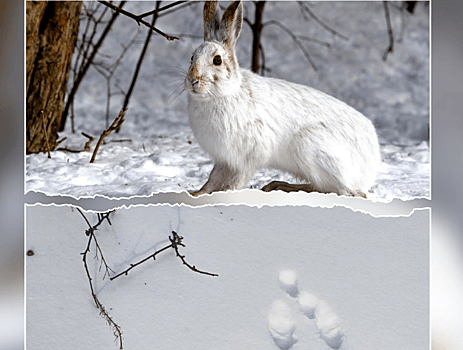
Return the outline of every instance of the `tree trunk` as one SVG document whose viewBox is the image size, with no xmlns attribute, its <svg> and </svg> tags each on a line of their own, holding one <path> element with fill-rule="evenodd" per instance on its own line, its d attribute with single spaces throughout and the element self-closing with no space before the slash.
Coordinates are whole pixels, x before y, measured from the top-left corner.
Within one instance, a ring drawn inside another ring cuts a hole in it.
<svg viewBox="0 0 463 350">
<path fill-rule="evenodd" d="M 80 13 L 82 1 L 65 1 L 61 2 L 49 1 L 26 1 L 26 150 L 28 154 L 54 150 L 56 143 L 58 130 L 60 123 L 74 47 L 77 38 Z"/>
<path fill-rule="evenodd" d="M 260 59 L 261 43 L 260 43 L 262 28 L 262 20 L 264 8 L 266 1 L 260 1 L 255 3 L 255 19 L 253 24 L 251 28 L 253 33 L 252 54 L 251 70 L 255 73 L 258 73 L 260 66 Z"/>
</svg>

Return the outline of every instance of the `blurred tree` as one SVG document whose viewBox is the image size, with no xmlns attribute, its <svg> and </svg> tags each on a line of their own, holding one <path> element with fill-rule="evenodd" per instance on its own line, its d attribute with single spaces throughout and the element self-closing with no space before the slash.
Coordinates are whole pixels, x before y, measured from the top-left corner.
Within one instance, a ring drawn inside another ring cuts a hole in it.
<svg viewBox="0 0 463 350">
<path fill-rule="evenodd" d="M 79 20 L 82 1 L 67 1 L 63 2 L 47 1 L 26 1 L 26 150 L 27 154 L 49 151 L 53 150 L 56 145 L 57 134 L 60 124 L 73 52 L 78 33 Z"/>
</svg>

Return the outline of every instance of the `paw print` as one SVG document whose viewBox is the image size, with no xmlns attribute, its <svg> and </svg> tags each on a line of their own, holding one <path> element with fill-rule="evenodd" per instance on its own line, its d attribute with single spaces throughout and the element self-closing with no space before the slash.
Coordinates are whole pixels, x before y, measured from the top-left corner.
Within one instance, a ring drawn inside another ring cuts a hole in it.
<svg viewBox="0 0 463 350">
<path fill-rule="evenodd" d="M 279 277 L 279 281 L 281 288 L 297 301 L 300 311 L 307 317 L 315 321 L 321 339 L 325 341 L 327 345 L 334 349 L 339 349 L 343 341 L 344 335 L 341 329 L 339 318 L 331 307 L 327 302 L 308 292 L 299 290 L 297 274 L 291 270 L 285 270 L 280 272 Z M 294 333 L 297 327 L 293 311 L 286 301 L 280 300 L 275 300 L 271 306 L 268 315 L 268 323 L 270 333 L 276 345 L 283 350 L 288 350 L 298 341 Z"/>
</svg>

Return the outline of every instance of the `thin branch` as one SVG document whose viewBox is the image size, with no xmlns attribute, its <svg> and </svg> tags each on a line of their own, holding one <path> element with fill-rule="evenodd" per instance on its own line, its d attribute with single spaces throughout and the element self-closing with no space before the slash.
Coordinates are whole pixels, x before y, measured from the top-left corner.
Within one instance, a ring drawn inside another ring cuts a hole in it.
<svg viewBox="0 0 463 350">
<path fill-rule="evenodd" d="M 309 7 L 302 1 L 298 1 L 299 6 L 313 19 L 321 26 L 326 30 L 330 32 L 333 36 L 337 36 L 341 39 L 349 42 L 349 38 L 341 34 L 327 25 L 311 11 Z"/>
<path fill-rule="evenodd" d="M 394 44 L 394 39 L 391 22 L 389 10 L 388 6 L 387 1 L 383 1 L 383 5 L 384 7 L 386 20 L 388 33 L 389 41 L 389 45 L 382 57 L 383 61 L 386 61 L 388 54 L 393 52 Z"/>
<path fill-rule="evenodd" d="M 170 248 L 172 248 L 172 244 L 171 244 L 155 252 L 149 256 L 134 264 L 130 264 L 130 267 L 116 275 L 110 278 L 111 281 L 121 276 L 122 275 L 127 275 L 129 272 L 131 270 L 137 266 L 151 259 L 156 260 L 156 255 Z"/>
<path fill-rule="evenodd" d="M 191 270 L 200 274 L 203 274 L 211 276 L 218 276 L 218 274 L 211 273 L 199 270 L 193 265 L 193 266 L 185 261 L 185 256 L 179 253 L 178 246 L 186 247 L 182 242 L 184 238 L 180 236 L 174 231 L 172 231 L 172 237 L 168 237 L 171 244 L 164 247 L 156 251 L 152 254 L 143 259 L 136 263 L 132 264 L 128 268 L 116 275 L 110 278 L 111 281 L 123 275 L 128 275 L 129 272 L 134 268 L 151 259 L 156 260 L 156 255 L 170 248 L 174 249 L 176 253 L 176 256 L 180 258 L 183 264 L 187 266 Z"/>
<path fill-rule="evenodd" d="M 118 115 L 108 129 L 102 132 L 99 139 L 92 156 L 90 163 L 93 163 L 95 159 L 100 146 L 106 136 L 107 136 L 113 131 L 117 130 L 121 126 L 125 119 L 123 117 L 125 113 L 128 110 L 121 110 Z"/>
<path fill-rule="evenodd" d="M 93 142 L 95 138 L 93 136 L 89 135 L 84 132 L 81 132 L 82 135 L 88 138 L 88 141 L 85 143 L 84 147 L 84 151 L 88 151 L 90 150 L 90 146 L 92 142 Z"/>
<path fill-rule="evenodd" d="M 177 1 L 173 3 L 172 3 L 161 8 L 158 8 L 154 10 L 148 12 L 137 16 L 140 20 L 141 19 L 150 15 L 154 14 L 158 15 L 160 11 L 161 12 L 178 5 L 188 2 L 189 1 Z"/>
<path fill-rule="evenodd" d="M 178 6 L 168 11 L 163 12 L 158 14 L 158 18 L 160 18 L 171 14 L 177 11 L 190 6 L 196 3 L 197 2 L 192 1 L 188 1 L 188 2 Z"/>
<path fill-rule="evenodd" d="M 75 150 L 67 148 L 67 146 L 63 148 L 58 148 L 55 150 L 59 151 L 63 151 L 72 153 L 76 153 L 85 152 L 90 150 L 90 146 L 92 142 L 93 142 L 95 138 L 93 136 L 89 135 L 84 132 L 81 132 L 81 134 L 87 138 L 89 138 L 88 139 L 85 144 L 83 149 L 79 150 Z M 57 145 L 64 141 L 66 138 L 65 136 L 64 138 L 60 140 L 55 144 Z"/>
<path fill-rule="evenodd" d="M 119 12 L 115 12 L 112 16 L 100 37 L 97 43 L 93 46 L 93 50 L 90 55 L 86 60 L 79 72 L 78 76 L 75 79 L 73 85 L 69 94 L 67 98 L 66 104 L 62 115 L 60 128 L 59 131 L 63 131 L 65 124 L 67 115 L 72 102 L 81 82 L 100 47 L 104 41 L 112 26 L 119 14 Z M 120 9 L 127 1 L 121 1 L 119 4 Z"/>
<path fill-rule="evenodd" d="M 191 270 L 198 273 L 207 275 L 212 276 L 218 276 L 218 274 L 212 273 L 207 272 L 199 270 L 193 265 L 191 265 L 185 261 L 185 256 L 180 254 L 178 249 L 178 245 L 179 246 L 185 247 L 186 246 L 182 243 L 183 237 L 178 235 L 175 231 L 172 231 L 172 237 L 173 238 L 169 237 L 170 242 L 176 253 L 176 256 L 180 258 L 183 264 L 185 265 Z"/>
<path fill-rule="evenodd" d="M 87 255 L 90 251 L 90 247 L 93 240 L 97 249 L 96 254 L 100 253 L 101 258 L 106 268 L 105 276 L 107 272 L 109 275 L 109 268 L 107 265 L 100 248 L 95 235 L 94 236 L 94 232 L 103 221 L 107 220 L 110 225 L 109 216 L 113 211 L 98 216 L 98 221 L 96 225 L 91 226 L 88 220 L 79 208 L 76 208 L 81 215 L 82 215 L 89 227 L 90 228 L 84 232 L 89 237 L 85 251 L 81 253 L 84 266 L 91 292 L 92 297 L 94 302 L 96 306 L 100 311 L 100 315 L 104 318 L 113 330 L 113 333 L 119 341 L 119 349 L 123 349 L 122 332 L 120 326 L 114 322 L 112 318 L 101 303 L 96 295 L 93 287 L 92 278 L 88 267 L 87 260 Z"/>
<path fill-rule="evenodd" d="M 141 31 L 139 29 L 136 34 L 132 37 L 128 45 L 121 44 L 123 49 L 118 57 L 115 61 L 108 65 L 102 62 L 93 62 L 92 64 L 95 69 L 105 78 L 106 82 L 106 91 L 107 93 L 106 104 L 105 127 L 107 128 L 109 124 L 109 119 L 111 104 L 111 96 L 118 94 L 111 91 L 111 81 L 115 73 L 118 68 L 124 57 L 131 47 L 136 41 Z M 120 91 L 120 94 L 125 95 L 126 92 Z M 120 90 L 120 88 L 116 82 L 115 86 Z"/>
<path fill-rule="evenodd" d="M 310 55 L 296 35 L 290 30 L 280 22 L 273 20 L 269 20 L 271 21 L 265 22 L 262 26 L 264 27 L 270 25 L 276 25 L 287 33 L 297 45 L 303 53 L 306 58 L 314 70 L 316 71 L 318 70 Z"/>
<path fill-rule="evenodd" d="M 331 47 L 330 43 L 326 42 L 320 40 L 305 36 L 301 35 L 297 35 L 297 37 L 301 40 L 302 40 L 318 44 L 329 48 L 330 47 Z"/>
<path fill-rule="evenodd" d="M 129 88 L 127 92 L 123 103 L 122 110 L 126 110 L 128 106 L 129 102 L 139 74 L 140 69 L 142 64 L 149 45 L 150 40 L 153 32 L 152 31 L 148 31 L 145 41 L 135 68 Z M 157 1 L 151 23 L 153 27 L 158 17 L 157 13 L 160 11 L 159 8 L 162 1 Z M 118 133 L 120 129 L 115 132 Z"/>
<path fill-rule="evenodd" d="M 177 40 L 180 38 L 173 36 L 171 36 L 166 34 L 161 31 L 143 20 L 138 17 L 140 16 L 135 15 L 116 6 L 106 1 L 100 0 L 97 1 L 102 4 L 103 4 L 120 13 L 126 16 L 135 20 L 138 24 L 142 24 L 153 30 L 157 33 L 163 36 L 169 41 Z"/>
</svg>

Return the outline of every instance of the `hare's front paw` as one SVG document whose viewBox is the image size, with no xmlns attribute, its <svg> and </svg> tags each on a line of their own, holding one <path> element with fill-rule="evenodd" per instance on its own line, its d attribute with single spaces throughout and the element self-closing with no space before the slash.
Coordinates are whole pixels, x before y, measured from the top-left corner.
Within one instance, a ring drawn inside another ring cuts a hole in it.
<svg viewBox="0 0 463 350">
<path fill-rule="evenodd" d="M 309 192 L 313 192 L 315 191 L 311 185 L 309 184 L 290 184 L 286 182 L 280 181 L 273 181 L 268 184 L 264 186 L 261 190 L 265 192 L 277 191 L 292 192 L 302 191 Z"/>
<path fill-rule="evenodd" d="M 194 197 L 198 197 L 199 196 L 207 193 L 202 187 L 201 189 L 197 191 L 193 191 L 189 193 L 190 195 Z"/>
</svg>

